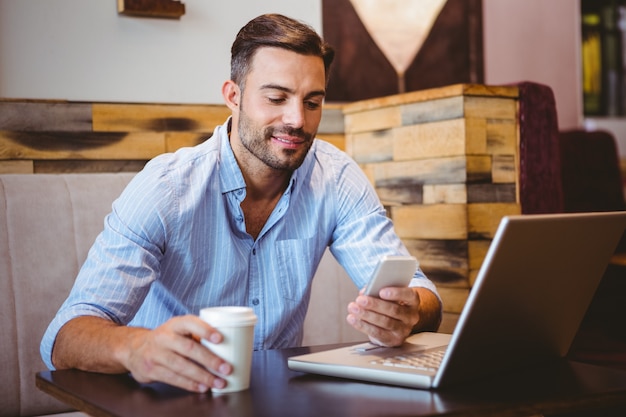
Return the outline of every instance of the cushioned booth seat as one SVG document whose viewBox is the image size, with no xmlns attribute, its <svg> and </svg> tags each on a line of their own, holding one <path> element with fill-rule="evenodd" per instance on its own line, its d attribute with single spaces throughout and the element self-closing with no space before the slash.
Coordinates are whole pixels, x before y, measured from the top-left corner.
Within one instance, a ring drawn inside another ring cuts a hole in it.
<svg viewBox="0 0 626 417">
<path fill-rule="evenodd" d="M 0 416 L 28 416 L 67 411 L 68 407 L 35 388 L 35 373 L 45 369 L 39 353 L 39 343 L 46 327 L 67 295 L 80 266 L 97 234 L 102 229 L 104 216 L 110 211 L 111 203 L 131 178 L 131 174 L 70 174 L 66 175 L 0 175 L 0 278 L 0 366 L 2 370 L 0 385 Z"/>
<path fill-rule="evenodd" d="M 45 369 L 39 353 L 39 345 L 44 331 L 68 293 L 93 241 L 103 227 L 104 217 L 111 209 L 111 204 L 135 174 L 129 173 L 99 173 L 95 174 L 44 174 L 0 175 L 0 343 L 2 378 L 0 382 L 0 416 L 33 416 L 67 411 L 68 407 L 38 390 L 35 385 L 35 373 Z M 356 296 L 358 290 L 329 252 L 322 259 L 315 277 L 309 311 L 305 321 L 304 344 L 309 345 L 364 340 L 364 336 L 349 326 L 345 321 L 347 303 Z"/>
</svg>

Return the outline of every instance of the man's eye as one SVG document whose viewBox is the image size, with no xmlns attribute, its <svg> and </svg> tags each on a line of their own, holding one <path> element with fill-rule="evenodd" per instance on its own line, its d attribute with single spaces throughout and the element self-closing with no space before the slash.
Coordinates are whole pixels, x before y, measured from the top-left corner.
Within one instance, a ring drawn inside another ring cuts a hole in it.
<svg viewBox="0 0 626 417">
<path fill-rule="evenodd" d="M 285 99 L 281 97 L 282 98 L 268 97 L 268 101 L 273 104 L 280 104 L 284 102 L 285 100 Z"/>
<path fill-rule="evenodd" d="M 321 104 L 322 103 L 308 101 L 304 103 L 309 110 L 316 110 L 320 108 Z"/>
</svg>

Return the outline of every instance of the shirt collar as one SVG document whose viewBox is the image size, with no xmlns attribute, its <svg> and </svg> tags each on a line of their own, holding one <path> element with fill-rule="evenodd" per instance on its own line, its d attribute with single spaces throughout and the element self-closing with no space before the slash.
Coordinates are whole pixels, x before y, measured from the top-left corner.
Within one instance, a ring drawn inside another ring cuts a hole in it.
<svg viewBox="0 0 626 417">
<path fill-rule="evenodd" d="M 217 127 L 214 132 L 214 136 L 220 143 L 219 149 L 220 155 L 220 174 L 221 192 L 224 193 L 230 192 L 239 189 L 245 189 L 246 185 L 241 171 L 234 156 L 230 143 L 229 137 L 231 122 L 232 120 L 230 116 L 223 125 Z"/>
</svg>

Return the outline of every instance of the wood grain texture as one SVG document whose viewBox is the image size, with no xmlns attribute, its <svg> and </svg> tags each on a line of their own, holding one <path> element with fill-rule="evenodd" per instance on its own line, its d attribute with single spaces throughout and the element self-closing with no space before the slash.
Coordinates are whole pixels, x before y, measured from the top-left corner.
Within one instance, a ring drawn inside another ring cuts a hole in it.
<svg viewBox="0 0 626 417">
<path fill-rule="evenodd" d="M 515 100 L 519 97 L 519 89 L 514 86 L 493 86 L 478 84 L 453 84 L 444 86 L 405 93 L 363 100 L 345 104 L 343 110 L 345 115 L 361 112 L 368 110 L 386 107 L 403 105 L 409 103 L 413 103 L 431 100 L 435 100 L 458 96 L 466 96 L 487 97 L 492 98 L 497 97 Z"/>
<path fill-rule="evenodd" d="M 468 270 L 468 240 L 422 239 L 403 239 L 408 251 L 419 260 L 419 264 L 424 273 L 439 286 L 469 288 L 469 282 L 467 278 Z"/>
<path fill-rule="evenodd" d="M 423 204 L 464 204 L 468 202 L 467 185 L 465 184 L 428 184 L 423 186 Z"/>
<path fill-rule="evenodd" d="M 398 107 L 380 107 L 356 113 L 345 113 L 345 130 L 346 134 L 373 131 L 387 129 L 400 126 L 402 125 L 402 118 L 401 109 Z"/>
<path fill-rule="evenodd" d="M 374 164 L 365 164 L 369 165 L 373 173 L 376 187 L 378 188 L 408 184 L 446 184 L 463 183 L 467 182 L 468 176 L 467 167 L 468 165 L 467 158 L 463 156 L 455 157 L 393 162 L 386 162 Z M 486 175 L 486 173 L 483 166 L 483 175 Z"/>
<path fill-rule="evenodd" d="M 467 206 L 462 204 L 434 204 L 432 205 L 407 205 L 391 207 L 391 217 L 394 222 L 396 231 L 401 238 L 406 239 L 432 239 L 451 240 L 468 239 L 468 225 Z"/>
<path fill-rule="evenodd" d="M 211 133 L 189 132 L 165 132 L 165 152 L 174 152 L 179 149 L 185 147 L 192 147 L 198 145 L 203 142 L 211 138 Z"/>
<path fill-rule="evenodd" d="M 118 159 L 122 160 L 135 159 L 150 159 L 165 151 L 165 142 L 163 133 L 148 132 L 130 133 L 80 132 L 14 132 L 0 131 L 0 159 Z"/>
<path fill-rule="evenodd" d="M 517 201 L 516 196 L 516 188 L 514 183 L 508 183 L 498 184 L 487 183 L 483 184 L 467 184 L 467 203 L 514 203 Z"/>
<path fill-rule="evenodd" d="M 516 166 L 516 159 L 514 155 L 494 155 L 492 159 L 492 183 L 516 183 L 518 178 Z"/>
<path fill-rule="evenodd" d="M 321 133 L 317 135 L 317 138 L 330 143 L 337 147 L 339 149 L 343 151 L 347 150 L 346 149 L 345 139 L 345 135 L 341 134 Z"/>
<path fill-rule="evenodd" d="M 318 130 L 318 134 L 326 134 L 330 133 L 335 134 L 343 134 L 345 131 L 343 109 L 340 104 L 325 103 L 322 109 L 322 118 Z"/>
<path fill-rule="evenodd" d="M 366 163 L 371 163 L 389 161 L 393 160 L 393 152 L 394 146 L 392 129 L 385 129 L 359 133 L 346 134 L 345 139 L 346 145 L 346 151 L 356 162 L 361 164 Z"/>
<path fill-rule="evenodd" d="M 67 132 L 92 131 L 92 105 L 89 103 L 76 103 L 45 101 L 38 102 L 32 101 L 4 101 L 0 100 L 0 130 L 9 131 L 60 131 Z"/>
<path fill-rule="evenodd" d="M 465 122 L 463 118 L 457 119 L 419 124 L 397 128 L 393 129 L 393 159 L 398 161 L 444 157 L 466 155 L 466 141 Z"/>
<path fill-rule="evenodd" d="M 464 98 L 461 94 L 453 96 L 423 101 L 410 102 L 400 105 L 401 111 L 401 118 L 402 126 L 412 125 L 438 121 L 462 118 L 464 115 Z"/>
<path fill-rule="evenodd" d="M 469 295 L 470 289 L 468 288 L 458 288 L 441 286 L 438 291 L 442 299 L 443 306 L 443 310 L 448 313 L 461 313 Z"/>
<path fill-rule="evenodd" d="M 468 227 L 467 231 L 470 239 L 493 239 L 498 226 L 502 218 L 506 215 L 516 215 L 521 214 L 521 206 L 517 203 L 480 203 L 476 204 L 468 204 L 467 209 Z"/>
<path fill-rule="evenodd" d="M 486 143 L 487 147 L 486 152 L 493 155 L 503 154 L 506 155 L 516 155 L 518 152 L 518 126 L 516 120 L 512 120 L 507 118 L 508 119 L 486 119 Z"/>
<path fill-rule="evenodd" d="M 53 173 L 57 174 L 72 173 L 88 173 L 111 172 L 139 172 L 149 160 L 108 160 L 62 159 L 60 160 L 36 160 L 31 162 L 34 166 L 34 173 Z"/>
<path fill-rule="evenodd" d="M 32 160 L 0 160 L 0 174 L 25 174 L 34 173 L 34 164 Z"/>
<path fill-rule="evenodd" d="M 181 1 L 173 0 L 118 0 L 118 13 L 123 15 L 144 17 L 178 19 L 185 14 L 185 6 Z"/>
<path fill-rule="evenodd" d="M 191 131 L 212 133 L 216 126 L 223 124 L 230 115 L 229 109 L 222 105 L 137 104 L 118 104 L 97 103 L 93 105 L 93 130 L 104 132 L 127 132 L 150 131 L 162 132 L 167 131 Z"/>
</svg>

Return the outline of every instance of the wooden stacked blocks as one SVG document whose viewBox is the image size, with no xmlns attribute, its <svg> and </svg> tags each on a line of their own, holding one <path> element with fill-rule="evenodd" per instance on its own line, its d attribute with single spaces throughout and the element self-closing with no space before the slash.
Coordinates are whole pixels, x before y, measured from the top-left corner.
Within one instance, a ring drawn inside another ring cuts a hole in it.
<svg viewBox="0 0 626 417">
<path fill-rule="evenodd" d="M 351 103 L 344 106 L 346 151 L 361 165 L 385 205 L 398 233 L 411 252 L 417 257 L 424 272 L 438 285 L 444 302 L 444 312 L 459 313 L 464 305 L 476 275 L 502 216 L 521 213 L 518 194 L 518 150 L 517 87 L 490 87 L 478 85 L 456 85 L 447 87 Z"/>
<path fill-rule="evenodd" d="M 182 146 L 192 146 L 211 136 L 215 123 L 222 123 L 229 114 L 225 106 L 194 105 L 88 103 L 53 101 L 7 101 L 0 101 L 0 172 L 40 173 L 71 172 L 100 172 L 139 171 L 148 160 L 162 153 L 172 151 Z"/>
<path fill-rule="evenodd" d="M 224 105 L 128 103 L 100 103 L 24 100 L 0 100 L 0 173 L 58 173 L 81 172 L 135 172 L 140 170 L 147 161 L 164 152 L 172 152 L 182 147 L 199 144 L 211 136 L 216 126 L 225 122 L 231 111 Z M 343 115 L 339 106 L 330 105 L 325 107 L 320 133 L 323 138 L 343 149 Z"/>
<path fill-rule="evenodd" d="M 326 104 L 318 136 L 345 150 L 359 163 L 370 179 L 394 222 L 396 230 L 411 252 L 418 258 L 425 273 L 436 282 L 444 300 L 444 310 L 448 313 L 460 313 L 501 217 L 520 212 L 518 185 L 518 151 L 517 88 L 476 85 L 455 85 L 446 87 L 344 104 Z M 91 172 L 139 171 L 147 161 L 161 153 L 173 151 L 183 146 L 192 146 L 210 137 L 215 126 L 224 122 L 230 113 L 224 105 L 88 103 L 21 100 L 0 100 L 0 173 Z"/>
</svg>

